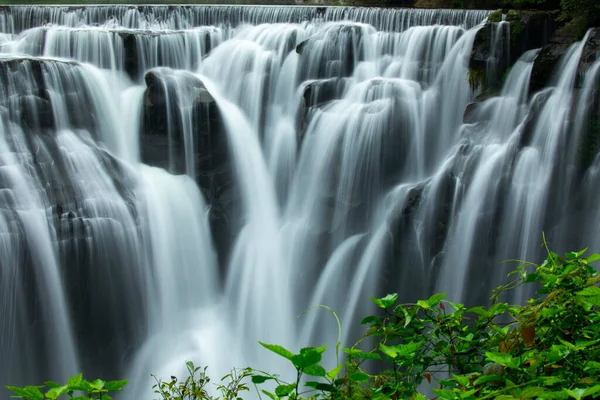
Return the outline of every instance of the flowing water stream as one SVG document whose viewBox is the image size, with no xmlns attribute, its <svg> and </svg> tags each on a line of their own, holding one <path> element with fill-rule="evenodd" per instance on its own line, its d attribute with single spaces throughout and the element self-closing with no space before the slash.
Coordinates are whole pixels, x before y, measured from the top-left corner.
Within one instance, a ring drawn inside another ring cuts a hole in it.
<svg viewBox="0 0 600 400">
<path fill-rule="evenodd" d="M 476 35 L 488 11 L 411 10 L 311 7 L 195 6 L 11 6 L 0 9 L 0 318 L 0 383 L 31 384 L 83 372 L 88 376 L 132 379 L 127 396 L 132 399 L 151 398 L 150 372 L 165 377 L 182 373 L 186 360 L 209 366 L 218 378 L 234 366 L 252 366 L 285 373 L 285 367 L 256 344 L 258 340 L 280 344 L 296 350 L 307 345 L 336 344 L 337 326 L 330 314 L 316 310 L 297 318 L 310 305 L 325 304 L 339 312 L 345 342 L 357 337 L 359 319 L 371 311 L 368 298 L 398 291 L 402 300 L 415 300 L 439 291 L 449 292 L 452 301 L 481 302 L 512 268 L 500 262 L 512 258 L 540 260 L 542 230 L 557 251 L 588 246 L 600 251 L 596 197 L 600 181 L 600 158 L 595 157 L 598 105 L 596 101 L 600 64 L 594 63 L 584 75 L 577 69 L 587 37 L 572 46 L 556 70 L 552 85 L 539 93 L 527 92 L 536 50 L 526 52 L 511 69 L 499 94 L 479 102 L 466 118 L 465 110 L 478 94 L 468 83 L 468 62 Z M 493 46 L 506 46 L 508 24 L 497 24 Z M 335 363 L 332 350 L 325 363 Z"/>
</svg>

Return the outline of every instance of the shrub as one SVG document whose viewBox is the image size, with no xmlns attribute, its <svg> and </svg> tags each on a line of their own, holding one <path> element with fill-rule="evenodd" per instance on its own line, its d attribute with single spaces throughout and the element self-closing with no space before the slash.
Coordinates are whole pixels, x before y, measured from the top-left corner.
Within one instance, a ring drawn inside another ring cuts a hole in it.
<svg viewBox="0 0 600 400">
<path fill-rule="evenodd" d="M 124 380 L 106 381 L 98 379 L 91 382 L 83 379 L 82 373 L 73 377 L 69 378 L 66 385 L 60 385 L 52 381 L 47 382 L 42 386 L 27 386 L 22 388 L 11 386 L 6 387 L 15 394 L 12 398 L 35 400 L 53 400 L 67 396 L 72 399 L 85 399 L 108 400 L 112 399 L 111 393 L 120 392 L 128 382 Z"/>
</svg>

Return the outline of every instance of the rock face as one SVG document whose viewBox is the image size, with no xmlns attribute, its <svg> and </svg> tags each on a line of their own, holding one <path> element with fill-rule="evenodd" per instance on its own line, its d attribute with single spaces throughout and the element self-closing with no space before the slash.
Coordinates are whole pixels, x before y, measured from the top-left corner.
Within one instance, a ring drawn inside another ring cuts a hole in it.
<svg viewBox="0 0 600 400">
<path fill-rule="evenodd" d="M 229 220 L 234 209 L 239 209 L 234 204 L 236 200 L 233 175 L 230 162 L 226 134 L 217 104 L 200 79 L 193 74 L 161 68 L 148 72 L 145 77 L 147 87 L 144 96 L 144 115 L 140 143 L 142 162 L 165 169 L 174 174 L 188 174 L 196 179 L 210 207 L 210 219 L 214 242 L 217 246 L 220 260 L 224 261 L 233 238 Z"/>
<path fill-rule="evenodd" d="M 356 64 L 364 58 L 362 52 L 356 49 L 362 49 L 363 36 L 369 33 L 367 28 L 359 24 L 348 22 L 348 23 L 332 25 L 329 29 L 302 42 L 296 48 L 296 52 L 300 55 L 301 59 L 300 64 L 302 67 L 299 74 L 301 80 L 320 79 L 339 77 L 346 77 L 352 75 Z"/>
<path fill-rule="evenodd" d="M 543 47 L 534 63 L 530 85 L 530 92 L 539 91 L 550 83 L 553 72 L 563 54 L 577 38 L 578 33 L 577 29 L 567 25 L 556 32 L 547 45 Z M 600 28 L 592 28 L 589 35 L 582 54 L 579 69 L 580 72 L 584 72 L 598 56 L 600 49 Z M 582 82 L 577 82 L 576 86 L 579 88 Z"/>
<path fill-rule="evenodd" d="M 345 86 L 344 79 L 333 78 L 331 79 L 315 80 L 305 85 L 299 111 L 297 114 L 296 128 L 298 145 L 300 145 L 305 135 L 311 109 L 325 106 L 328 103 L 341 97 Z"/>
<path fill-rule="evenodd" d="M 502 22 L 488 22 L 478 32 L 475 39 L 469 64 L 471 85 L 475 88 L 481 86 L 486 89 L 493 88 L 498 89 L 502 84 L 503 78 L 509 68 L 524 52 L 544 46 L 549 42 L 556 29 L 555 12 L 525 11 L 509 10 L 506 14 L 506 20 Z M 501 9 L 489 16 L 491 21 L 496 14 L 501 18 Z"/>
</svg>

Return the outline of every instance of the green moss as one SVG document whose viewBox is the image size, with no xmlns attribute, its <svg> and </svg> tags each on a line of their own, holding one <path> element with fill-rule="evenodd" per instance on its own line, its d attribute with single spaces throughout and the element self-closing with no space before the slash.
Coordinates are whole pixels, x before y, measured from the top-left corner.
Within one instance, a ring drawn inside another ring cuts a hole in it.
<svg viewBox="0 0 600 400">
<path fill-rule="evenodd" d="M 473 91 L 477 90 L 484 85 L 485 81 L 485 70 L 480 68 L 474 68 L 470 67 L 468 70 L 468 81 L 470 86 Z"/>
<path fill-rule="evenodd" d="M 510 9 L 507 13 L 506 20 L 510 22 L 511 21 L 517 21 L 521 19 L 521 15 L 519 11 Z"/>
<path fill-rule="evenodd" d="M 511 33 L 511 40 L 513 45 L 516 45 L 519 39 L 519 37 L 523 31 L 524 29 L 524 25 L 523 23 L 520 19 L 510 23 L 511 30 L 510 35 Z"/>
<path fill-rule="evenodd" d="M 499 9 L 490 14 L 488 17 L 488 22 L 494 23 L 503 21 L 502 20 L 502 11 L 503 10 Z"/>
</svg>

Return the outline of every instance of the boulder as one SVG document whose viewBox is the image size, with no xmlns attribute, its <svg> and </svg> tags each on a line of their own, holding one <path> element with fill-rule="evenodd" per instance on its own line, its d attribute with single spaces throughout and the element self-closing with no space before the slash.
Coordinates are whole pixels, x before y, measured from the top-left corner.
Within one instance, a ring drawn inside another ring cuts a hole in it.
<svg viewBox="0 0 600 400">
<path fill-rule="evenodd" d="M 327 79 L 311 81 L 305 84 L 302 99 L 299 105 L 300 108 L 297 114 L 296 128 L 298 145 L 302 142 L 308 125 L 310 110 L 316 107 L 321 107 L 334 100 L 341 98 L 345 86 L 344 79 L 331 78 L 333 79 Z"/>
<path fill-rule="evenodd" d="M 229 222 L 237 219 L 230 217 L 237 208 L 237 197 L 229 154 L 227 138 L 220 111 L 213 97 L 199 78 L 190 73 L 162 68 L 151 70 L 145 75 L 146 87 L 144 98 L 144 114 L 140 142 L 141 159 L 144 163 L 166 169 L 175 174 L 191 173 L 201 189 L 210 208 L 210 223 L 219 258 L 223 264 L 229 252 L 229 247 L 233 242 L 234 229 Z M 191 151 L 193 160 L 186 160 L 186 143 L 184 129 L 187 125 L 193 142 Z M 190 110 L 185 120 L 181 113 L 184 108 Z M 186 171 L 186 167 L 191 162 L 194 168 L 194 172 Z"/>
<path fill-rule="evenodd" d="M 362 61 L 363 53 L 355 50 L 362 48 L 363 34 L 367 34 L 368 28 L 361 24 L 349 22 L 333 24 L 327 29 L 309 38 L 297 45 L 296 51 L 300 56 L 300 80 L 322 79 L 338 77 L 346 77 L 351 76 L 358 61 Z"/>
</svg>

